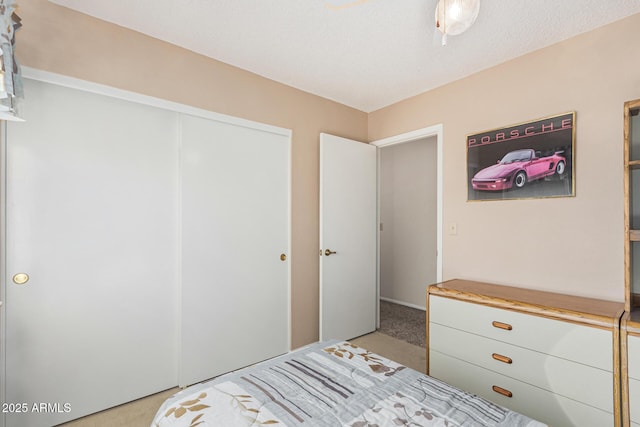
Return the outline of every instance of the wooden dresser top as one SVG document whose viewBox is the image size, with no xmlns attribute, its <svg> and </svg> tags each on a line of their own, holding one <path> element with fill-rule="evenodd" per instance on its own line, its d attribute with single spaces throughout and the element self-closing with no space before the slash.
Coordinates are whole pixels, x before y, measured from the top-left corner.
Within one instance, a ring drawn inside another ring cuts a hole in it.
<svg viewBox="0 0 640 427">
<path fill-rule="evenodd" d="M 608 301 L 528 289 L 457 279 L 456 279 L 429 286 L 428 294 L 458 299 L 476 303 L 548 317 L 556 318 L 610 328 L 618 324 L 620 318 L 624 311 L 624 303 Z"/>
</svg>

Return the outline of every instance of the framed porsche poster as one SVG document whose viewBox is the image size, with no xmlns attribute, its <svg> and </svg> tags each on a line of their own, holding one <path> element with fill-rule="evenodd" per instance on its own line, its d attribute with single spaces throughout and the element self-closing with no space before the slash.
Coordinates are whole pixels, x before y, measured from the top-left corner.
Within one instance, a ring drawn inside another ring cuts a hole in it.
<svg viewBox="0 0 640 427">
<path fill-rule="evenodd" d="M 468 201 L 558 197 L 570 197 L 575 195 L 575 111 L 559 115 L 497 129 L 490 130 L 467 136 Z"/>
</svg>

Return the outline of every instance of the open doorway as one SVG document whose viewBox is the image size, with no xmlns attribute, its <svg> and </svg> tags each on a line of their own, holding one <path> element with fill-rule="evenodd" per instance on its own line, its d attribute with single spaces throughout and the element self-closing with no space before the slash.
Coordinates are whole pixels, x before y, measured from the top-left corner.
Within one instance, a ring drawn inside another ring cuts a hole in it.
<svg viewBox="0 0 640 427">
<path fill-rule="evenodd" d="M 378 188 L 379 220 L 380 224 L 378 246 L 378 285 L 380 301 L 378 323 L 379 331 L 419 346 L 425 346 L 426 327 L 425 316 L 426 287 L 442 280 L 442 126 L 438 125 L 372 143 L 379 147 L 378 163 L 379 177 Z"/>
<path fill-rule="evenodd" d="M 437 282 L 437 161 L 436 138 L 432 136 L 403 144 L 384 147 L 379 150 L 380 260 L 380 299 L 412 307 L 425 309 L 425 286 Z"/>
</svg>

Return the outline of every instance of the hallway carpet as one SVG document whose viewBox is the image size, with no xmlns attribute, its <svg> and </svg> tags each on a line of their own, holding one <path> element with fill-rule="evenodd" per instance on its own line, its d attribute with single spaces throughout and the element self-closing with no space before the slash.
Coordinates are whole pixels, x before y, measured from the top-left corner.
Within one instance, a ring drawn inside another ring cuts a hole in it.
<svg viewBox="0 0 640 427">
<path fill-rule="evenodd" d="M 379 332 L 421 347 L 426 348 L 426 315 L 425 311 L 382 300 L 380 302 L 380 325 Z"/>
</svg>

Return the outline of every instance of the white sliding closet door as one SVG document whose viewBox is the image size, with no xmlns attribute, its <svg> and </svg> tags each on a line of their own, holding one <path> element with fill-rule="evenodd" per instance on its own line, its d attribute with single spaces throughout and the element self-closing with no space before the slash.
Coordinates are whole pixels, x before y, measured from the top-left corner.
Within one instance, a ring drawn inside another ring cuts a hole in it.
<svg viewBox="0 0 640 427">
<path fill-rule="evenodd" d="M 281 260 L 281 255 L 289 256 L 289 163 L 290 135 L 184 115 L 181 124 L 182 216 L 182 345 L 180 386 L 188 385 L 285 352 L 289 346 L 289 259 Z"/>
<path fill-rule="evenodd" d="M 47 427 L 175 386 L 178 378 L 177 271 L 177 205 L 178 201 L 177 114 L 155 108 L 47 83 L 25 80 L 25 123 L 9 123 L 4 148 L 6 155 L 6 244 L 5 299 L 2 308 L 5 312 L 6 402 L 28 404 L 27 414 L 6 413 L 6 426 Z M 20 286 L 11 280 L 18 273 L 28 273 L 30 280 Z M 44 412 L 34 412 L 33 404 L 48 403 Z"/>
</svg>

